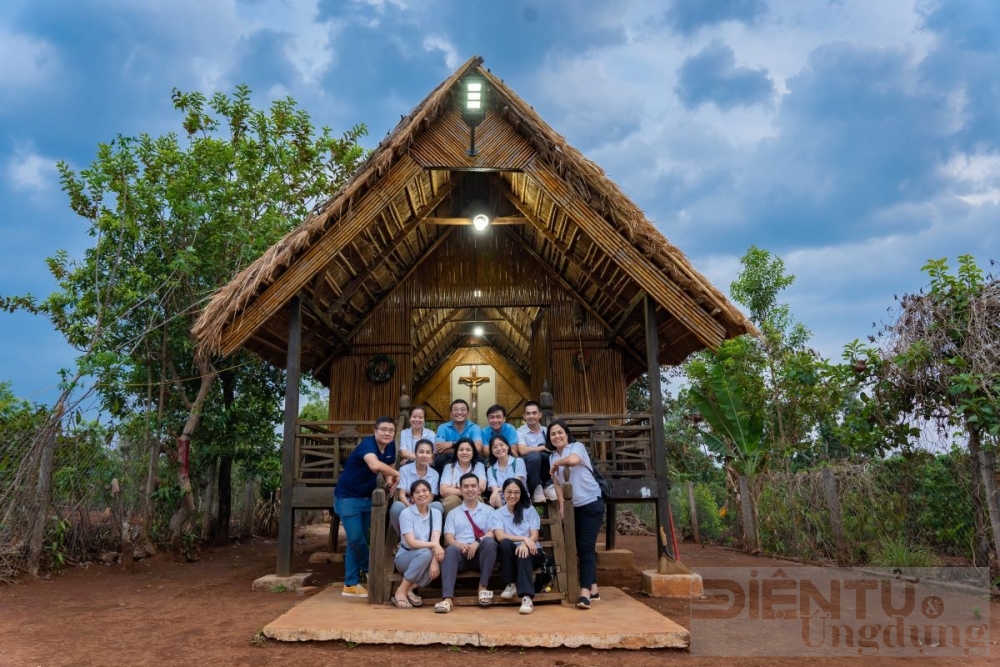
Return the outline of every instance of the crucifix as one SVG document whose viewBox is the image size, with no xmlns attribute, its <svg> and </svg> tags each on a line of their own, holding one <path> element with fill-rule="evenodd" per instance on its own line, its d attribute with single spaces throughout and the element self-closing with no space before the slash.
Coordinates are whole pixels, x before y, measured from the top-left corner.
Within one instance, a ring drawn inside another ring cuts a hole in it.
<svg viewBox="0 0 1000 667">
<path fill-rule="evenodd" d="M 470 420 L 474 423 L 478 423 L 478 389 L 479 385 L 489 382 L 490 378 L 477 375 L 477 366 L 472 364 L 469 376 L 463 376 L 459 378 L 459 383 L 470 386 Z"/>
</svg>

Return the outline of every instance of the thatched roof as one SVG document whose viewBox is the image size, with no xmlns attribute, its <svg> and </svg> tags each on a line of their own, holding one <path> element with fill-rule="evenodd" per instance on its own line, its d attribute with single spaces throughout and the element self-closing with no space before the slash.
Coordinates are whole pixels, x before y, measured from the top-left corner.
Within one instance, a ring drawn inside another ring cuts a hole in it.
<svg viewBox="0 0 1000 667">
<path fill-rule="evenodd" d="M 550 278 L 573 292 L 607 329 L 614 328 L 621 343 L 641 346 L 641 309 L 634 308 L 639 296 L 647 292 L 664 310 L 661 361 L 677 363 L 692 351 L 716 345 L 723 339 L 754 331 L 752 325 L 646 218 L 641 210 L 594 164 L 545 123 L 538 114 L 474 57 L 455 71 L 397 125 L 343 189 L 213 296 L 193 330 L 202 354 L 215 356 L 246 347 L 282 364 L 284 306 L 296 292 L 307 297 L 306 325 L 321 329 L 304 352 L 304 368 L 316 372 L 347 347 L 373 310 L 413 275 L 426 257 L 459 238 L 448 239 L 460 200 L 486 188 L 499 213 L 515 224 L 501 230 L 552 272 Z M 481 153 L 475 159 L 464 156 L 469 136 L 457 108 L 456 86 L 462 77 L 474 72 L 486 78 L 490 89 L 490 111 L 476 134 Z M 525 348 L 517 306 L 513 299 L 510 309 L 495 313 L 513 348 Z M 422 344 L 422 334 L 441 333 L 440 317 L 432 316 L 423 333 L 415 321 L 415 344 Z M 451 320 L 462 321 L 462 314 L 452 313 Z"/>
</svg>

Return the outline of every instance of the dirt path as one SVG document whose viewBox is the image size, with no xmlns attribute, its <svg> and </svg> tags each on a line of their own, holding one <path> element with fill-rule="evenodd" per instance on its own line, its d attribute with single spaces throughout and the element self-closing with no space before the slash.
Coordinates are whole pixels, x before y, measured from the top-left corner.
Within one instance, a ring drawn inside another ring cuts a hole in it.
<svg viewBox="0 0 1000 667">
<path fill-rule="evenodd" d="M 70 569 L 49 580 L 23 579 L 21 585 L 0 587 L 0 667 L 43 666 L 78 666 L 209 665 L 216 667 L 287 664 L 299 667 L 338 665 L 422 665 L 448 667 L 506 665 L 519 651 L 430 647 L 349 647 L 341 642 L 296 644 L 254 641 L 259 629 L 305 598 L 291 593 L 252 593 L 249 586 L 256 577 L 274 570 L 275 542 L 257 539 L 249 543 L 203 552 L 199 563 L 176 564 L 159 557 L 137 563 L 133 574 L 125 575 L 116 567 L 94 566 Z M 569 649 L 524 651 L 535 665 L 641 667 L 670 664 L 787 667 L 825 661 L 796 659 L 697 659 L 682 653 L 663 651 L 600 651 Z M 773 565 L 781 561 L 751 557 L 726 550 L 683 543 L 680 553 L 687 564 L 707 566 Z M 652 538 L 620 536 L 618 546 L 635 551 L 637 568 L 655 567 Z M 647 604 L 686 626 L 688 610 L 684 602 L 648 599 L 632 593 Z M 639 570 L 602 573 L 602 582 L 635 591 L 640 585 Z M 322 544 L 322 538 L 312 534 L 296 544 L 296 571 L 308 570 L 308 555 Z M 343 576 L 340 566 L 314 566 L 319 587 Z M 987 665 L 986 659 L 927 659 L 920 665 Z M 992 633 L 995 642 L 999 636 L 1000 605 L 992 605 Z M 879 660 L 902 667 L 903 660 Z"/>
</svg>

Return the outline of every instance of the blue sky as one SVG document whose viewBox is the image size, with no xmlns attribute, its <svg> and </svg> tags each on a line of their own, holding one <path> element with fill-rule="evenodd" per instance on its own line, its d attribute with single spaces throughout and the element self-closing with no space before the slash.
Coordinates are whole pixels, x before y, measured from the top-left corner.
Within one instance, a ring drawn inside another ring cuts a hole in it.
<svg viewBox="0 0 1000 667">
<path fill-rule="evenodd" d="M 738 270 L 738 257 L 753 243 L 779 254 L 798 280 L 786 295 L 795 316 L 812 330 L 814 347 L 836 359 L 844 343 L 866 336 L 900 292 L 917 290 L 925 281 L 919 269 L 927 259 L 971 253 L 985 264 L 1000 253 L 1000 8 L 993 0 L 627 0 L 616 2 L 569 0 L 482 2 L 434 0 L 76 0 L 6 0 L 0 14 L 0 294 L 47 294 L 53 287 L 43 259 L 61 248 L 78 257 L 88 243 L 84 224 L 71 214 L 55 175 L 57 159 L 81 169 L 93 158 L 97 144 L 118 134 L 161 133 L 180 127 L 169 100 L 171 89 L 229 92 L 242 81 L 253 86 L 258 104 L 290 94 L 319 122 L 339 132 L 360 121 L 370 126 L 370 147 L 459 64 L 476 53 L 559 132 L 596 162 L 645 210 L 650 220 L 725 292 Z M 71 366 L 74 354 L 45 320 L 22 315 L 0 315 L 0 380 L 11 380 L 18 395 L 38 401 L 52 400 L 57 368 Z"/>
</svg>

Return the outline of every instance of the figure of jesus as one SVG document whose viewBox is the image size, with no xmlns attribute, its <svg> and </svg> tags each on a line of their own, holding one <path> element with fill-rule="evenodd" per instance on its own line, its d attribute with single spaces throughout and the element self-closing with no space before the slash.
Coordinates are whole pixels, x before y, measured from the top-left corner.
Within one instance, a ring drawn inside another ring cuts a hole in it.
<svg viewBox="0 0 1000 667">
<path fill-rule="evenodd" d="M 472 364 L 469 376 L 463 376 L 459 378 L 459 383 L 470 386 L 470 420 L 474 423 L 478 423 L 478 389 L 479 385 L 489 382 L 490 378 L 477 376 L 477 366 Z"/>
</svg>

